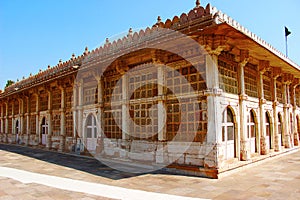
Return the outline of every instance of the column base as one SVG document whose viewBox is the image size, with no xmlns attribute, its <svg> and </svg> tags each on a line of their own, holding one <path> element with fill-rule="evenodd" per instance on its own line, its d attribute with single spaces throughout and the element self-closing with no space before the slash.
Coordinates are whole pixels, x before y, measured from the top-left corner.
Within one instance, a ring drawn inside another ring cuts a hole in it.
<svg viewBox="0 0 300 200">
<path fill-rule="evenodd" d="M 260 138 L 261 150 L 261 155 L 267 155 L 269 152 L 269 148 L 267 146 L 267 142 L 268 144 L 267 139 L 266 137 L 262 137 Z"/>
<path fill-rule="evenodd" d="M 250 146 L 249 141 L 241 141 L 241 145 L 240 156 L 241 161 L 247 161 L 251 159 L 251 157 Z"/>
</svg>

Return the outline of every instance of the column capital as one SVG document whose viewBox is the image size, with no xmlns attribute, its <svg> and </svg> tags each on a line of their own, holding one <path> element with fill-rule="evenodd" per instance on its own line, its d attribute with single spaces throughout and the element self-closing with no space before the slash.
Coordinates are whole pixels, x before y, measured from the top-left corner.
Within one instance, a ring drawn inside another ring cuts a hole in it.
<svg viewBox="0 0 300 200">
<path fill-rule="evenodd" d="M 285 73 L 283 75 L 283 83 L 287 85 L 290 85 L 292 82 L 294 78 L 295 77 L 291 74 Z"/>
<path fill-rule="evenodd" d="M 259 62 L 258 69 L 260 73 L 264 74 L 265 72 L 270 70 L 270 62 L 265 60 L 259 60 Z"/>
<path fill-rule="evenodd" d="M 272 78 L 276 80 L 278 77 L 282 75 L 282 71 L 280 67 L 273 67 L 272 70 L 272 75 L 273 77 Z"/>
</svg>

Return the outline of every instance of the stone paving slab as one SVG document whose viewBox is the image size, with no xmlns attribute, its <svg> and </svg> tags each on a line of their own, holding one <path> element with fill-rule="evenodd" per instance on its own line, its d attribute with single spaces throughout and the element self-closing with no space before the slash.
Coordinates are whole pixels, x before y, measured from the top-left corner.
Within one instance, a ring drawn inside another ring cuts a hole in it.
<svg viewBox="0 0 300 200">
<path fill-rule="evenodd" d="M 69 155 L 35 149 L 0 144 L 0 166 L 6 167 L 55 176 L 115 186 L 132 189 L 183 196 L 211 199 L 299 199 L 300 195 L 300 151 L 298 150 L 280 156 L 274 157 L 240 169 L 232 171 L 218 180 L 213 179 L 167 174 L 163 172 L 159 172 L 138 175 L 121 172 L 107 167 L 96 160 L 82 157 L 76 157 Z M 12 187 L 17 183 L 10 183 Z M 0 195 L 6 191 L 0 191 Z M 0 179 L 2 189 L 2 179 Z"/>
</svg>

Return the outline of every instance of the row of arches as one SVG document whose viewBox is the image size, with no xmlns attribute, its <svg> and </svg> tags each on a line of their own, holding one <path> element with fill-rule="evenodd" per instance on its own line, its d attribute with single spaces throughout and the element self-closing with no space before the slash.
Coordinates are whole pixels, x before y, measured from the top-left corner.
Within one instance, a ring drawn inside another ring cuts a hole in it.
<svg viewBox="0 0 300 200">
<path fill-rule="evenodd" d="M 222 120 L 222 142 L 225 147 L 224 152 L 225 159 L 229 159 L 233 158 L 238 157 L 237 146 L 238 138 L 238 125 L 237 121 L 236 116 L 233 109 L 229 106 L 223 111 Z M 247 115 L 247 125 L 246 134 L 249 146 L 250 154 L 260 153 L 259 151 L 260 139 L 258 134 L 259 132 L 259 125 L 257 116 L 256 112 L 252 109 Z M 264 112 L 264 126 L 266 147 L 268 149 L 274 149 L 275 147 L 274 122 L 273 124 L 271 116 L 268 112 Z M 281 146 L 284 146 L 284 140 L 285 140 L 283 132 L 283 118 L 281 113 L 278 113 L 277 119 L 278 133 Z M 299 130 L 300 126 L 300 118 L 299 114 L 296 118 L 296 122 Z M 290 120 L 290 126 L 293 134 L 293 119 L 291 113 Z M 300 140 L 300 133 L 298 136 Z"/>
</svg>

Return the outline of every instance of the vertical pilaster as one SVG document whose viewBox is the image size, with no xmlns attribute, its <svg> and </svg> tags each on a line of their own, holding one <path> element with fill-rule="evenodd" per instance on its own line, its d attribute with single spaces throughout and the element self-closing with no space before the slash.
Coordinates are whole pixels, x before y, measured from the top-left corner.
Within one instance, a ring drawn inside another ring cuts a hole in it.
<svg viewBox="0 0 300 200">
<path fill-rule="evenodd" d="M 238 73 L 239 93 L 239 101 L 240 121 L 240 130 L 239 128 L 240 134 L 236 135 L 239 135 L 240 139 L 237 140 L 240 145 L 240 148 L 237 149 L 237 152 L 240 152 L 239 159 L 244 161 L 249 160 L 251 156 L 250 151 L 249 139 L 247 136 L 247 112 L 246 101 L 248 97 L 246 94 L 245 88 L 244 73 L 244 68 L 248 62 L 249 56 L 249 52 L 242 49 L 240 58 L 240 62 L 238 66 Z"/>
<path fill-rule="evenodd" d="M 128 121 L 130 117 L 129 114 L 128 108 L 129 104 L 128 91 L 128 74 L 124 74 L 122 77 L 122 139 L 124 140 L 129 139 L 129 121 Z"/>
<path fill-rule="evenodd" d="M 297 112 L 296 114 L 297 108 L 296 91 L 296 87 L 300 84 L 299 79 L 294 79 L 293 83 L 292 84 L 292 99 L 291 99 L 293 107 L 293 131 L 294 145 L 299 146 L 298 128 L 297 123 Z"/>
<path fill-rule="evenodd" d="M 103 135 L 104 137 L 103 130 L 103 119 L 102 121 L 103 113 L 103 83 L 100 75 L 96 78 L 97 82 L 97 88 L 98 98 L 97 103 L 98 101 L 97 112 L 97 117 L 98 137 L 97 142 L 96 153 L 101 153 L 104 147 L 103 144 Z M 123 135 L 122 133 L 122 137 L 123 139 Z"/>
<path fill-rule="evenodd" d="M 25 145 L 28 145 L 30 140 L 30 100 L 29 95 L 27 98 L 26 96 L 27 105 L 26 112 L 25 117 L 26 115 L 26 138 Z"/>
<path fill-rule="evenodd" d="M 8 114 L 8 110 L 9 102 L 5 103 L 6 106 L 5 107 L 6 112 L 5 110 L 6 113 L 5 118 L 6 116 L 5 121 L 5 133 L 8 134 L 8 116 L 9 118 Z"/>
<path fill-rule="evenodd" d="M 279 104 L 277 100 L 277 86 L 276 82 L 278 77 L 279 77 L 281 73 L 281 69 L 279 68 L 275 68 L 274 66 L 272 76 L 273 76 L 272 81 L 272 90 L 273 110 L 274 122 L 274 126 L 273 131 L 274 129 L 274 134 L 275 138 L 274 139 L 275 147 L 275 151 L 281 151 L 281 135 L 279 135 L 278 124 L 278 114 L 277 107 Z"/>
<path fill-rule="evenodd" d="M 39 96 L 37 93 L 36 98 L 36 142 L 39 143 L 37 144 L 42 143 L 40 129 L 39 118 L 40 102 Z"/>
<path fill-rule="evenodd" d="M 47 119 L 48 125 L 48 132 L 46 136 L 46 147 L 47 149 L 51 149 L 52 143 L 52 93 L 50 89 L 46 92 L 48 92 L 48 110 L 47 117 L 48 121 Z"/>
<path fill-rule="evenodd" d="M 290 110 L 289 101 L 289 86 L 291 82 L 290 83 L 290 78 L 288 74 L 285 74 L 284 76 L 283 89 L 283 99 L 284 105 L 283 109 L 284 113 L 283 126 L 284 142 L 284 146 L 287 148 L 291 148 L 292 146 L 290 134 L 290 119 L 289 108 Z"/>
<path fill-rule="evenodd" d="M 221 163 L 219 161 L 220 157 L 219 153 L 219 149 L 221 145 L 222 139 L 222 119 L 221 114 L 222 116 L 221 103 L 222 99 L 221 98 L 222 91 L 219 87 L 218 61 L 218 55 L 222 52 L 221 51 L 210 51 L 210 55 L 206 55 L 206 77 L 207 91 L 204 93 L 207 97 L 207 110 L 208 114 L 207 125 L 208 126 L 207 131 L 207 143 L 206 156 L 204 160 L 204 165 L 209 168 L 213 168 L 218 169 Z"/>
<path fill-rule="evenodd" d="M 158 124 L 158 140 L 161 141 L 165 141 L 167 140 L 166 123 L 166 118 L 165 101 L 165 88 L 164 90 L 165 82 L 165 69 L 164 65 L 158 63 L 157 66 L 157 72 L 158 90 L 158 96 L 160 97 L 158 101 Z"/>
<path fill-rule="evenodd" d="M 61 101 L 60 118 L 61 119 L 60 122 L 61 131 L 60 136 L 60 140 L 59 151 L 64 151 L 65 147 L 66 128 L 65 124 L 66 118 L 65 111 L 66 113 L 65 104 L 66 95 L 65 88 L 63 87 L 59 88 L 61 89 Z"/>
<path fill-rule="evenodd" d="M 267 145 L 269 141 L 266 135 L 265 116 L 264 103 L 265 105 L 266 101 L 264 97 L 264 90 L 263 75 L 265 72 L 269 67 L 269 63 L 270 62 L 261 60 L 260 62 L 259 60 L 258 73 L 259 77 L 258 84 L 259 106 L 259 130 L 260 130 L 258 138 L 260 139 L 260 151 L 262 155 L 265 155 L 269 153 L 269 147 L 267 147 Z"/>
<path fill-rule="evenodd" d="M 77 84 L 74 84 L 73 89 L 73 105 L 72 109 L 73 113 L 73 139 L 77 140 L 76 139 L 77 135 L 78 123 L 77 108 L 77 97 L 78 99 L 77 93 L 78 87 L 77 89 Z"/>
<path fill-rule="evenodd" d="M 4 110 L 3 105 L 2 103 L 1 107 L 1 111 L 0 116 L 1 114 L 0 119 L 1 120 L 0 133 L 3 134 L 4 132 L 4 113 L 3 108 Z"/>
<path fill-rule="evenodd" d="M 79 81 L 78 90 L 78 97 L 79 95 L 78 102 L 78 130 L 77 128 L 78 135 L 79 137 L 83 137 L 83 81 L 81 81 L 80 83 Z"/>
</svg>

